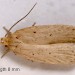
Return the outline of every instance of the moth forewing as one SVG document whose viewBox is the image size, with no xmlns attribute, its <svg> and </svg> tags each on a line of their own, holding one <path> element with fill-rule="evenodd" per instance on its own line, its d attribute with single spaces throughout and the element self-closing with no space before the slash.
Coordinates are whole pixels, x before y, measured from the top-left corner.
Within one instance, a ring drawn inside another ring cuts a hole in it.
<svg viewBox="0 0 75 75">
<path fill-rule="evenodd" d="M 75 41 L 75 27 L 74 26 L 64 25 L 45 25 L 39 26 L 40 25 L 36 26 L 33 26 L 29 27 L 19 30 L 18 30 L 14 33 L 13 34 L 14 36 L 15 34 L 17 38 L 25 43 L 30 44 L 36 44 L 43 45 L 44 43 L 44 45 L 56 43 L 74 43 Z"/>
<path fill-rule="evenodd" d="M 18 40 L 17 41 L 16 45 L 14 40 L 13 44 L 12 42 L 12 47 L 10 47 L 10 51 L 11 50 L 17 55 L 19 55 L 25 58 L 25 59 L 29 59 L 30 60 L 44 63 L 53 64 L 75 64 L 75 44 L 73 43 L 61 43 L 57 44 L 45 45 L 37 45 L 27 44 Z"/>
</svg>

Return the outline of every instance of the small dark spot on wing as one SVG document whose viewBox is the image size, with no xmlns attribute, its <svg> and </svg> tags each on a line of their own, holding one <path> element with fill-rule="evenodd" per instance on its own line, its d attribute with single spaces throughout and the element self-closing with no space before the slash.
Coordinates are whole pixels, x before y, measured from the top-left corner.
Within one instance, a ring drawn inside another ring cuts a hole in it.
<svg viewBox="0 0 75 75">
<path fill-rule="evenodd" d="M 69 62 L 74 62 L 72 60 Z"/>
<path fill-rule="evenodd" d="M 71 52 L 74 53 L 74 51 Z"/>
<path fill-rule="evenodd" d="M 55 55 L 54 57 L 56 57 Z"/>
<path fill-rule="evenodd" d="M 75 30 L 75 29 L 71 29 L 74 30 Z"/>
<path fill-rule="evenodd" d="M 73 39 L 75 39 L 74 37 Z"/>
<path fill-rule="evenodd" d="M 36 33 L 36 31 L 32 32 L 35 33 Z"/>
<path fill-rule="evenodd" d="M 55 44 L 53 42 L 49 42 L 48 44 Z"/>
<path fill-rule="evenodd" d="M 6 44 L 5 47 L 8 47 Z"/>
<path fill-rule="evenodd" d="M 34 55 L 33 53 L 32 55 Z"/>
<path fill-rule="evenodd" d="M 48 53 L 51 54 L 51 52 Z"/>
<path fill-rule="evenodd" d="M 52 36 L 52 34 L 49 35 Z"/>
<path fill-rule="evenodd" d="M 18 39 L 18 37 L 15 38 Z"/>
<path fill-rule="evenodd" d="M 19 46 L 14 46 L 17 48 Z"/>
</svg>

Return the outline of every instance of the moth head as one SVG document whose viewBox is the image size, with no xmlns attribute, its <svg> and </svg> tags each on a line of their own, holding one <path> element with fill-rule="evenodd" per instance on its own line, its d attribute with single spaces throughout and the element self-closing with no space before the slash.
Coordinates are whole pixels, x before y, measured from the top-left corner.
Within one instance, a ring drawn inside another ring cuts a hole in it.
<svg viewBox="0 0 75 75">
<path fill-rule="evenodd" d="M 0 38 L 0 44 L 3 45 L 8 46 L 9 42 L 9 37 L 11 36 L 11 32 L 8 31 L 10 30 L 7 30 L 4 26 L 3 29 L 7 32 L 3 38 Z"/>
<path fill-rule="evenodd" d="M 9 39 L 6 37 L 2 38 L 0 38 L 0 44 L 3 45 L 8 46 L 9 42 Z"/>
<path fill-rule="evenodd" d="M 9 49 L 9 45 L 11 36 L 11 32 L 4 27 L 3 27 L 6 32 L 7 32 L 3 38 L 0 38 L 0 45 L 4 45 L 6 48 L 7 46 L 6 50 L 1 57 L 1 58 L 5 56 L 5 54 L 7 54 L 10 50 Z"/>
<path fill-rule="evenodd" d="M 3 37 L 5 38 L 0 38 L 0 44 L 5 46 L 6 47 L 7 47 L 5 51 L 2 55 L 1 58 L 2 58 L 10 51 L 8 47 L 9 45 L 8 39 L 9 40 L 7 37 Z"/>
</svg>

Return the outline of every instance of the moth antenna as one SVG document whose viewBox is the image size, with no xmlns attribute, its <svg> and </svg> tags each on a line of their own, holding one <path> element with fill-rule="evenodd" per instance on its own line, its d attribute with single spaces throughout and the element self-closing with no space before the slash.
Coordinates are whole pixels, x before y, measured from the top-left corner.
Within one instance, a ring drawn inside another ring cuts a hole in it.
<svg viewBox="0 0 75 75">
<path fill-rule="evenodd" d="M 11 50 L 6 49 L 8 50 L 5 50 L 5 51 L 1 57 L 2 58 Z"/>
<path fill-rule="evenodd" d="M 34 4 L 34 5 L 27 14 L 15 23 L 11 26 L 13 27 L 10 27 L 9 31 L 17 24 L 29 15 L 36 5 L 37 3 Z M 7 35 L 7 34 L 6 33 L 6 35 Z"/>
<path fill-rule="evenodd" d="M 5 34 L 9 35 L 12 33 L 5 27 L 2 28 L 8 33 Z M 6 35 L 5 36 L 6 38 Z"/>
<path fill-rule="evenodd" d="M 35 26 L 36 22 L 34 22 L 32 26 Z"/>
</svg>

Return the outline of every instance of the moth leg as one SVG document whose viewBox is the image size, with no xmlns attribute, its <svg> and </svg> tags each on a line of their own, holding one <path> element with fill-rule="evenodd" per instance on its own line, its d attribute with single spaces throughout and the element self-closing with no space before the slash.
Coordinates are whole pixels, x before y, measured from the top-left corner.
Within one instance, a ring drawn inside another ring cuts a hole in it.
<svg viewBox="0 0 75 75">
<path fill-rule="evenodd" d="M 8 33 L 5 34 L 9 35 L 12 33 L 5 27 L 2 28 Z M 6 35 L 5 36 L 6 38 Z"/>
<path fill-rule="evenodd" d="M 32 26 L 35 26 L 36 24 L 36 22 L 34 22 Z"/>
<path fill-rule="evenodd" d="M 8 49 L 6 50 L 5 51 L 1 57 L 2 58 L 11 50 Z"/>
<path fill-rule="evenodd" d="M 8 29 L 5 27 L 2 28 L 8 33 Z"/>
</svg>

